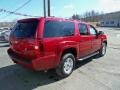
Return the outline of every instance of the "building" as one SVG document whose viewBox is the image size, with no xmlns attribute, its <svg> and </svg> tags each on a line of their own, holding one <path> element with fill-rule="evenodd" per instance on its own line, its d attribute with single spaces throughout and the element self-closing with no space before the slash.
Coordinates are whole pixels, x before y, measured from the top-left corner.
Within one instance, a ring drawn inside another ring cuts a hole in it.
<svg viewBox="0 0 120 90">
<path fill-rule="evenodd" d="M 100 20 L 100 26 L 111 27 L 120 27 L 120 10 L 119 12 L 109 13 L 102 15 L 102 18 Z"/>
</svg>

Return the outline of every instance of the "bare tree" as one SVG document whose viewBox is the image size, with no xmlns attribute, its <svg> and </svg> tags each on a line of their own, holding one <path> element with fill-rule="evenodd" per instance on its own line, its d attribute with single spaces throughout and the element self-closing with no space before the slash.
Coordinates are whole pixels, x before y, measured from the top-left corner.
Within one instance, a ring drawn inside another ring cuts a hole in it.
<svg viewBox="0 0 120 90">
<path fill-rule="evenodd" d="M 93 10 L 92 11 L 86 12 L 82 15 L 74 14 L 73 13 L 72 19 L 83 20 L 83 21 L 92 22 L 98 22 L 102 17 L 103 12 L 100 13 Z"/>
</svg>

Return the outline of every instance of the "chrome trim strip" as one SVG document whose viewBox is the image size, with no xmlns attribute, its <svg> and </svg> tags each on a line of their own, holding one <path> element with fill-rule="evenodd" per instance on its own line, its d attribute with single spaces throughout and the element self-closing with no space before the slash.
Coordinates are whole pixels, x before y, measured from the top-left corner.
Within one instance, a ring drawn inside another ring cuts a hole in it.
<svg viewBox="0 0 120 90">
<path fill-rule="evenodd" d="M 98 52 L 96 52 L 92 54 L 82 58 L 78 59 L 80 61 L 87 59 L 100 53 Z"/>
</svg>

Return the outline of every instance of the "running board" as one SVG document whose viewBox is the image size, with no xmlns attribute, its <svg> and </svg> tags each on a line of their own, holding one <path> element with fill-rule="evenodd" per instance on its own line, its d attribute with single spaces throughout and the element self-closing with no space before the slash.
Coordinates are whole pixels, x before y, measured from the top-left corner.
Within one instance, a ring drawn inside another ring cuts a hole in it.
<svg viewBox="0 0 120 90">
<path fill-rule="evenodd" d="M 87 59 L 100 53 L 98 52 L 96 52 L 92 54 L 82 58 L 78 59 L 80 61 Z"/>
</svg>

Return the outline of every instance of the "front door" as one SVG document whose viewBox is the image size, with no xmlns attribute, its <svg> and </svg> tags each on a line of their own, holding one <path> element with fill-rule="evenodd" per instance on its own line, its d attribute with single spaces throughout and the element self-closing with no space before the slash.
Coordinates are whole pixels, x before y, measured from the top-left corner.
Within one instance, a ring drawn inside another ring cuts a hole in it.
<svg viewBox="0 0 120 90">
<path fill-rule="evenodd" d="M 89 25 L 89 29 L 92 40 L 92 50 L 91 51 L 93 52 L 98 51 L 101 47 L 101 37 L 99 36 L 97 36 L 98 31 L 91 25 Z"/>
</svg>

